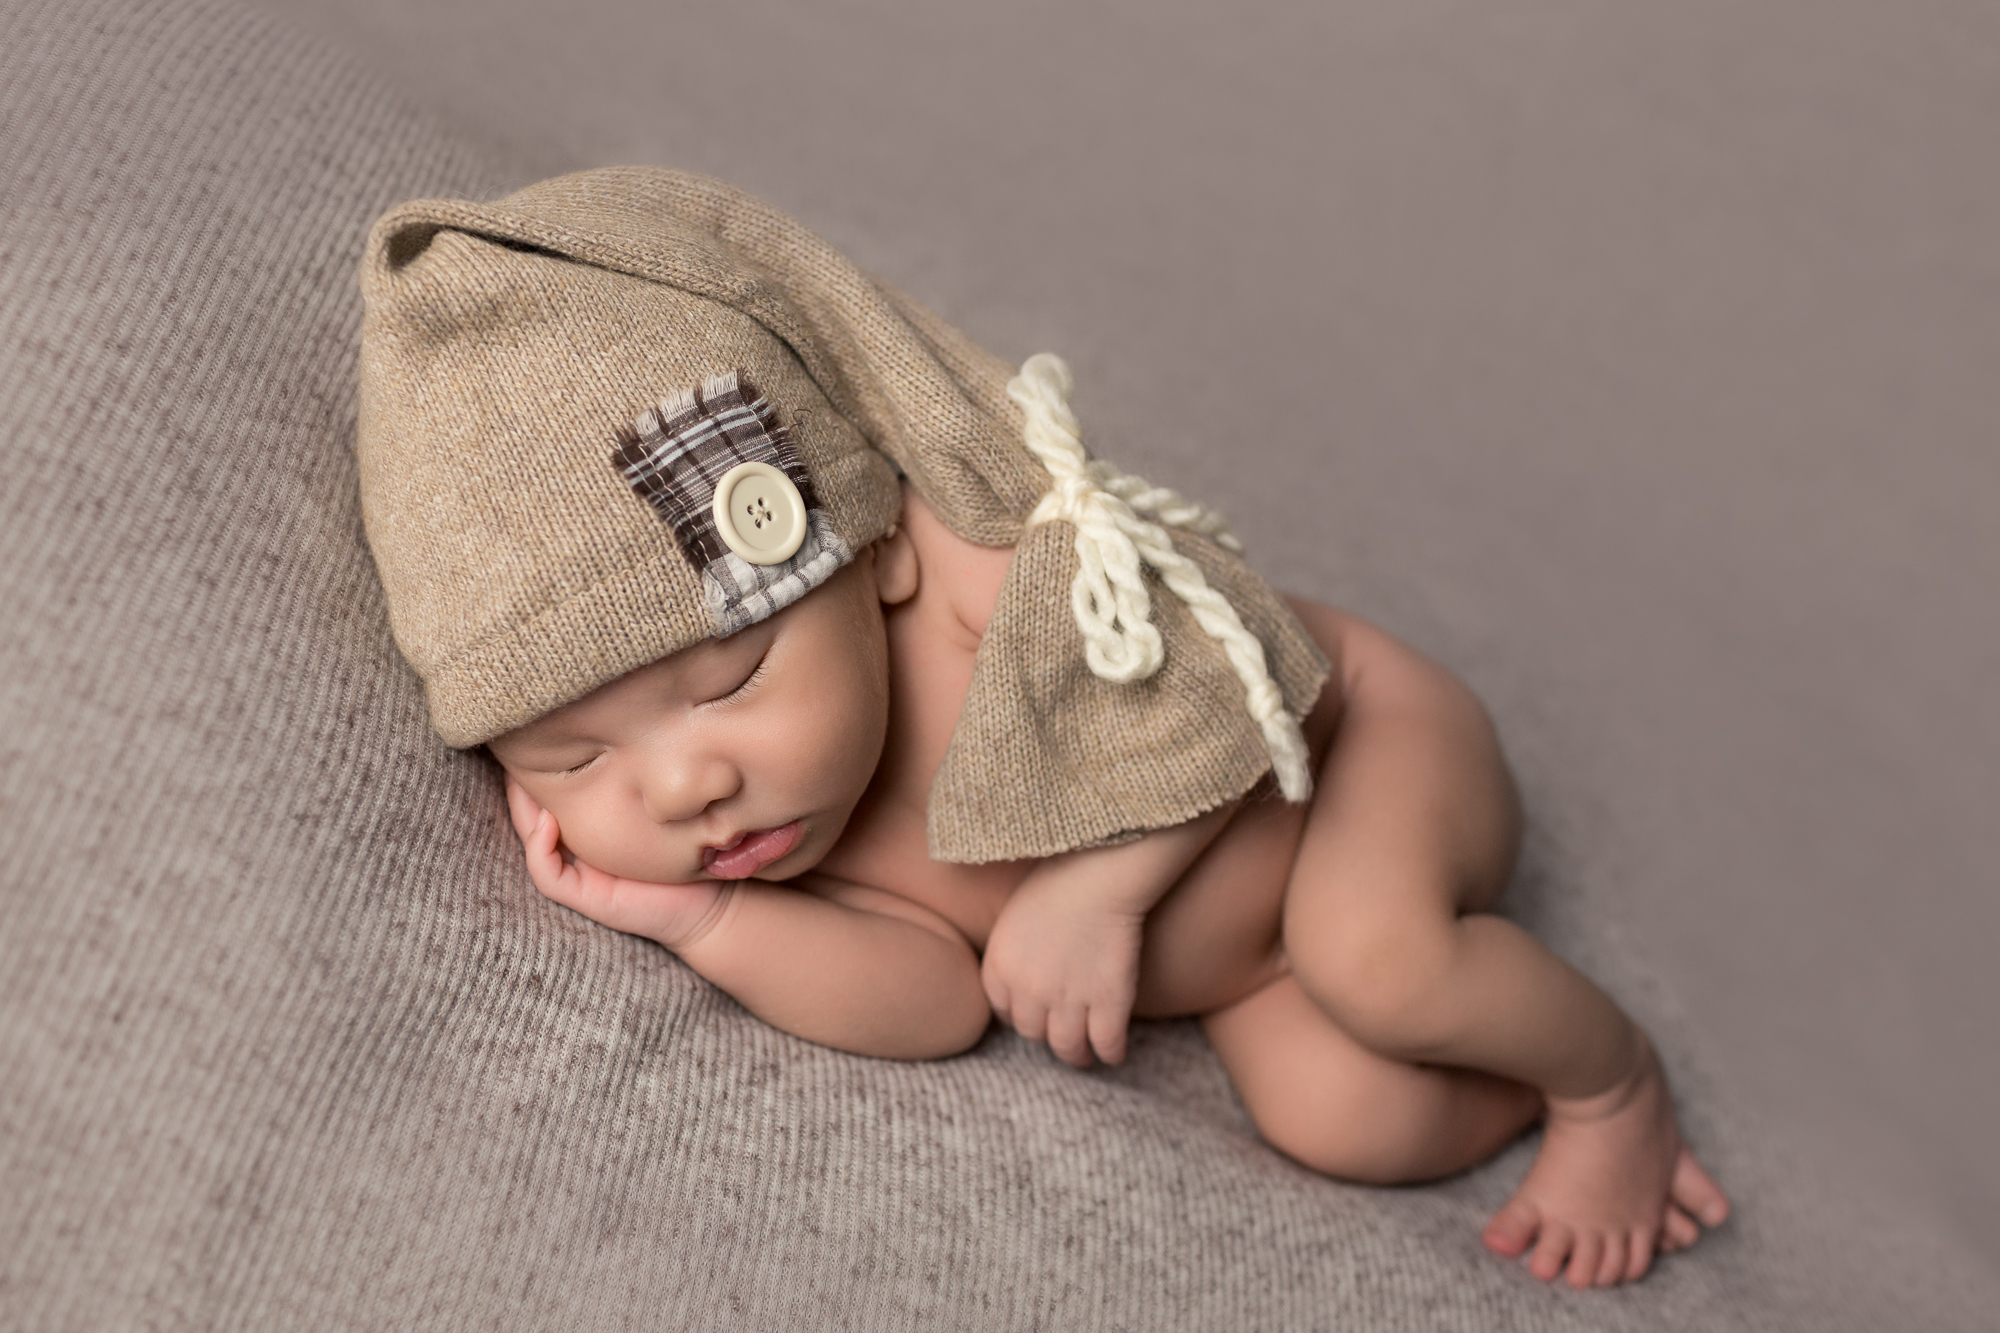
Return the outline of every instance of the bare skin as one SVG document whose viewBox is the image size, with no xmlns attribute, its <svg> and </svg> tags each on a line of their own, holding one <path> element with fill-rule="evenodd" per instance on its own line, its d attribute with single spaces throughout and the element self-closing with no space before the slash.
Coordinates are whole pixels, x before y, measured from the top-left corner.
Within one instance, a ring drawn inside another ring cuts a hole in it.
<svg viewBox="0 0 2000 1333">
<path fill-rule="evenodd" d="M 1630 1281 L 1728 1216 L 1728 1201 L 1680 1141 L 1663 1071 L 1647 1037 L 1593 984 L 1493 910 L 1512 870 L 1521 816 L 1487 716 L 1451 676 L 1363 622 L 1301 599 L 1291 605 L 1336 668 L 1304 726 L 1319 780 L 1307 807 L 1258 795 L 1135 842 L 1029 862 L 968 866 L 930 862 L 924 838 L 925 798 L 953 730 L 1011 552 L 962 542 L 911 495 L 902 529 L 800 603 L 741 635 L 666 658 L 494 742 L 534 883 L 546 895 L 608 925 L 658 940 L 773 1025 L 839 1048 L 904 1059 L 947 1055 L 975 1043 L 992 1013 L 1074 1066 L 1122 1059 L 1129 1018 L 1197 1015 L 1261 1132 L 1277 1149 L 1326 1174 L 1375 1184 L 1433 1179 L 1478 1163 L 1543 1118 L 1542 1151 L 1518 1191 L 1485 1227 L 1487 1245 L 1581 1288 Z"/>
</svg>

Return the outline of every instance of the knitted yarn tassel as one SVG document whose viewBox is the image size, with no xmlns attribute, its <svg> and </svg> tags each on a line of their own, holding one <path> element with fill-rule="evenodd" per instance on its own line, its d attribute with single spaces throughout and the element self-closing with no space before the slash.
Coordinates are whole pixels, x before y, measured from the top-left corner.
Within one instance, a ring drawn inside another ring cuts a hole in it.
<svg viewBox="0 0 2000 1333">
<path fill-rule="evenodd" d="M 1285 709 L 1282 694 L 1268 669 L 1263 646 L 1243 625 L 1234 607 L 1207 583 L 1198 566 L 1174 549 L 1164 528 L 1140 515 L 1207 536 L 1235 552 L 1242 549 L 1215 512 L 1087 456 L 1069 400 L 1074 378 L 1061 358 L 1044 352 L 1030 357 L 1008 387 L 1008 396 L 1024 410 L 1024 442 L 1051 473 L 1053 487 L 1027 519 L 1028 527 L 1062 519 L 1074 526 L 1080 567 L 1071 589 L 1071 604 L 1093 674 L 1119 684 L 1150 677 L 1164 662 L 1164 645 L 1150 618 L 1150 597 L 1143 578 L 1142 558 L 1189 607 L 1201 628 L 1220 644 L 1246 691 L 1246 707 L 1262 732 L 1281 791 L 1287 800 L 1303 803 L 1313 791 L 1308 756 L 1298 720 Z"/>
</svg>

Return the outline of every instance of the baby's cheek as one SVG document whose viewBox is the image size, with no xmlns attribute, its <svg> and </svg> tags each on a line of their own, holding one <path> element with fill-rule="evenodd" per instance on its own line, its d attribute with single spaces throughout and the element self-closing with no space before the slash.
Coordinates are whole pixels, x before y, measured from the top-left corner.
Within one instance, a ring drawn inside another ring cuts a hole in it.
<svg viewBox="0 0 2000 1333">
<path fill-rule="evenodd" d="M 846 707 L 825 710 L 812 732 L 811 755 L 814 781 L 825 797 L 858 796 L 868 783 L 880 759 L 886 731 L 886 708 L 872 707 L 865 696 Z"/>
<path fill-rule="evenodd" d="M 595 854 L 600 855 L 607 850 L 600 821 L 594 819 L 588 807 L 576 802 L 553 799 L 545 802 L 545 807 L 555 819 L 559 832 L 561 850 L 572 856 L 598 864 Z"/>
</svg>

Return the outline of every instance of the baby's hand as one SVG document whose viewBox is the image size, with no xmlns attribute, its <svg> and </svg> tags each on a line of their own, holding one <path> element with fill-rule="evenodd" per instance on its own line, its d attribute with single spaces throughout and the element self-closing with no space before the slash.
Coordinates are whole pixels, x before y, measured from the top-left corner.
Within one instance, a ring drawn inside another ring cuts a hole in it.
<svg viewBox="0 0 2000 1333">
<path fill-rule="evenodd" d="M 1031 1041 L 1046 1041 L 1057 1056 L 1077 1068 L 1089 1068 L 1093 1053 L 1108 1064 L 1124 1059 L 1127 1028 L 1135 995 L 1144 912 L 1092 900 L 1072 884 L 1037 882 L 1031 877 L 1006 903 L 986 945 L 981 972 L 982 984 L 995 1013 Z"/>
<path fill-rule="evenodd" d="M 662 885 L 613 876 L 579 860 L 562 847 L 555 818 L 509 776 L 506 785 L 510 817 L 523 845 L 532 883 L 545 897 L 613 929 L 650 938 L 674 951 L 691 945 L 707 933 L 723 915 L 733 884 L 709 882 L 680 885 Z"/>
</svg>

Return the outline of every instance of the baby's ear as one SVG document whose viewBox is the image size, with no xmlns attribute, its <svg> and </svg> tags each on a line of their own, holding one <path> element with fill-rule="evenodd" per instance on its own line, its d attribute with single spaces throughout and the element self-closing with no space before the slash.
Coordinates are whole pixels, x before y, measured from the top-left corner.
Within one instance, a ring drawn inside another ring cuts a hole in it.
<svg viewBox="0 0 2000 1333">
<path fill-rule="evenodd" d="M 884 605 L 893 605 L 906 601 L 915 595 L 918 588 L 920 573 L 916 549 L 905 527 L 898 523 L 874 544 L 875 579 L 879 598 Z"/>
</svg>

